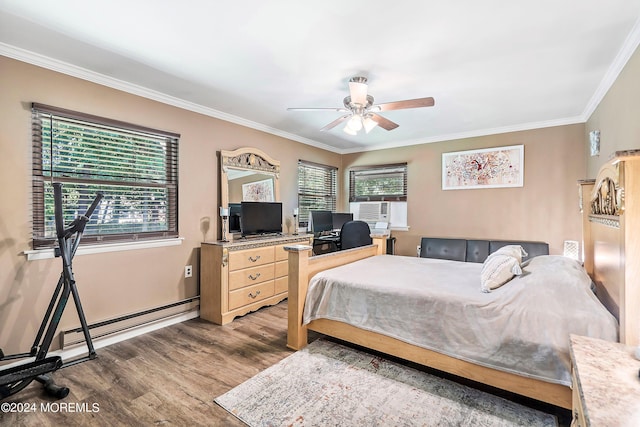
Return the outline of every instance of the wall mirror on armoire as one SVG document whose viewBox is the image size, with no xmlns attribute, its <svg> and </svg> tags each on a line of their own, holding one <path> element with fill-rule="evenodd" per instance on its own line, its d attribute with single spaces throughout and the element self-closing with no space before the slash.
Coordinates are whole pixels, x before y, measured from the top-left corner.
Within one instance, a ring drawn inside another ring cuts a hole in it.
<svg viewBox="0 0 640 427">
<path fill-rule="evenodd" d="M 227 218 L 226 224 L 221 222 L 220 235 L 230 240 L 234 240 L 241 236 L 240 221 L 240 207 L 242 202 L 262 202 L 275 203 L 281 201 L 279 184 L 280 162 L 257 148 L 246 147 L 231 151 L 221 150 L 219 154 L 220 160 L 220 203 L 221 211 Z M 222 226 L 226 226 L 226 230 L 222 230 Z"/>
</svg>

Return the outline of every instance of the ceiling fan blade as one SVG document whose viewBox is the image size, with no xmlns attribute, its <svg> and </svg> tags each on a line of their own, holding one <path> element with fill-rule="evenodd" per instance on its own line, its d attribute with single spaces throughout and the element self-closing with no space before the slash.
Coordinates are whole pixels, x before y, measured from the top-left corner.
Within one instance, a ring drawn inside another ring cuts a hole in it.
<svg viewBox="0 0 640 427">
<path fill-rule="evenodd" d="M 346 114 L 328 124 L 321 129 L 319 130 L 324 131 L 330 130 L 348 118 L 351 117 L 351 114 Z"/>
<path fill-rule="evenodd" d="M 371 118 L 376 122 L 377 122 L 379 126 L 389 131 L 399 127 L 399 125 L 377 114 L 371 114 Z"/>
<path fill-rule="evenodd" d="M 345 112 L 350 111 L 343 107 L 334 107 L 322 108 L 308 107 L 304 107 L 302 108 L 287 108 L 287 111 L 330 111 Z"/>
<path fill-rule="evenodd" d="M 435 105 L 435 100 L 431 97 L 425 97 L 427 98 L 422 98 L 385 103 L 379 104 L 373 107 L 372 110 L 379 111 L 389 111 L 394 110 L 415 108 L 426 107 L 430 107 Z"/>
</svg>

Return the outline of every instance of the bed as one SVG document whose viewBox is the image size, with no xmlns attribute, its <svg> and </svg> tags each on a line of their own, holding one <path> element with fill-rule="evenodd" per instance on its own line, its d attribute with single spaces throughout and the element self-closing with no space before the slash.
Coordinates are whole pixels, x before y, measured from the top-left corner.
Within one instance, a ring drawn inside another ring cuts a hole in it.
<svg viewBox="0 0 640 427">
<path fill-rule="evenodd" d="M 319 282 L 337 278 L 345 282 L 356 282 L 356 286 L 379 287 L 385 278 L 381 271 L 374 270 L 374 265 L 383 265 L 387 271 L 405 271 L 430 269 L 435 267 L 422 265 L 425 261 L 443 268 L 442 264 L 456 263 L 467 277 L 476 277 L 482 265 L 449 260 L 423 260 L 411 257 L 396 257 L 384 255 L 385 238 L 375 238 L 371 246 L 310 258 L 310 247 L 295 246 L 289 248 L 289 294 L 288 347 L 298 350 L 307 344 L 307 331 L 311 330 L 485 384 L 565 408 L 571 408 L 571 392 L 567 381 L 568 355 L 548 353 L 546 344 L 540 346 L 545 351 L 535 351 L 525 347 L 519 356 L 520 360 L 510 366 L 502 366 L 495 360 L 500 351 L 478 359 L 474 354 L 483 352 L 471 348 L 466 354 L 451 350 L 451 342 L 427 344 L 417 342 L 409 336 L 383 332 L 376 326 L 351 321 L 352 314 L 337 314 L 331 310 L 321 315 L 312 314 L 305 302 L 311 290 L 310 304 L 320 306 L 328 304 L 330 299 L 351 301 L 365 311 L 369 300 L 385 298 L 361 293 L 348 297 L 333 289 L 334 296 L 315 298 L 313 294 Z M 544 303 L 543 294 L 555 288 L 541 288 L 533 299 L 538 307 L 546 307 L 547 311 L 536 311 L 503 304 L 504 310 L 514 309 L 506 322 L 492 324 L 486 318 L 480 321 L 477 313 L 472 318 L 478 325 L 491 324 L 493 331 L 503 325 L 518 323 L 527 326 L 534 322 L 539 327 L 561 332 L 550 340 L 562 342 L 562 335 L 567 333 L 565 343 L 558 346 L 568 349 L 569 333 L 602 337 L 612 340 L 616 339 L 618 320 L 620 342 L 637 346 L 640 320 L 634 302 L 640 301 L 638 262 L 632 263 L 624 260 L 639 259 L 640 251 L 637 221 L 640 209 L 634 197 L 640 189 L 640 156 L 634 151 L 617 153 L 602 169 L 595 180 L 579 182 L 583 215 L 584 269 L 577 263 L 559 256 L 541 256 L 533 259 L 521 269 L 528 273 L 513 279 L 500 288 L 486 294 L 495 299 L 502 294 L 506 300 L 524 296 L 523 290 L 533 287 L 530 282 L 540 268 L 548 274 L 546 263 L 565 276 L 568 270 L 576 270 L 571 275 L 560 279 L 563 284 L 578 280 L 572 287 L 577 287 L 585 304 L 580 303 L 581 313 L 571 313 L 568 323 L 574 327 L 563 332 L 545 323 L 550 320 L 552 325 L 567 322 L 560 314 L 561 306 Z M 547 371 L 558 370 L 556 374 L 530 368 L 534 359 L 547 365 Z M 450 325 L 440 326 L 440 334 L 463 334 Z M 462 296 L 454 292 L 450 292 L 448 303 Z M 430 320 L 432 329 L 438 330 L 437 319 Z M 534 342 L 540 338 L 529 337 L 524 342 Z M 477 285 L 475 297 L 482 298 Z M 447 273 L 439 272 L 447 280 L 451 280 Z M 591 278 L 595 284 L 595 294 L 591 288 Z M 478 338 L 466 336 L 462 341 Z M 411 296 L 401 304 L 409 304 Z M 367 317 L 357 312 L 355 317 Z"/>
</svg>

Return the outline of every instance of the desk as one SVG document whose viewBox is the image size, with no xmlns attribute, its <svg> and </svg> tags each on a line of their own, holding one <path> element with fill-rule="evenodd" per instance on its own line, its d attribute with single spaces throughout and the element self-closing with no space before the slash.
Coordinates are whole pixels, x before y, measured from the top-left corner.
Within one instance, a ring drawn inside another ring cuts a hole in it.
<svg viewBox="0 0 640 427">
<path fill-rule="evenodd" d="M 582 336 L 570 335 L 570 343 L 572 364 L 573 392 L 573 407 L 574 419 L 572 423 L 573 427 L 630 426 L 640 426 L 640 380 L 638 373 L 640 366 L 640 361 L 633 357 L 634 347 L 626 346 L 621 344 Z"/>
<path fill-rule="evenodd" d="M 338 251 L 340 242 L 340 236 L 332 235 L 326 235 L 313 238 L 313 254 L 316 255 Z"/>
<path fill-rule="evenodd" d="M 333 252 L 340 250 L 340 236 L 332 235 L 327 235 L 314 238 L 313 245 L 313 254 L 316 255 Z M 386 241 L 386 254 L 393 255 L 395 254 L 395 245 L 396 237 L 388 237 Z"/>
</svg>

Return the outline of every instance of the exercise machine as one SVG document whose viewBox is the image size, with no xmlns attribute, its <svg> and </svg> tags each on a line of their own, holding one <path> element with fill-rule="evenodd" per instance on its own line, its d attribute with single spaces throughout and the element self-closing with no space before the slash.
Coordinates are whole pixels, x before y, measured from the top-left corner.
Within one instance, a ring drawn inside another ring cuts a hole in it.
<svg viewBox="0 0 640 427">
<path fill-rule="evenodd" d="M 58 245 L 55 249 L 55 255 L 62 258 L 62 271 L 56 287 L 30 352 L 10 355 L 4 355 L 0 348 L 0 361 L 16 359 L 36 359 L 5 369 L 0 368 L 0 400 L 16 393 L 23 389 L 35 380 L 42 384 L 47 394 L 60 399 L 66 397 L 69 392 L 69 388 L 56 385 L 48 374 L 61 368 L 95 358 L 96 354 L 79 296 L 72 269 L 72 261 L 81 240 L 85 227 L 104 195 L 98 193 L 84 215 L 79 215 L 66 228 L 64 224 L 62 200 L 62 183 L 53 183 L 54 196 L 55 226 Z M 70 295 L 73 298 L 88 349 L 88 355 L 64 364 L 60 356 L 48 356 L 49 349 Z"/>
</svg>

